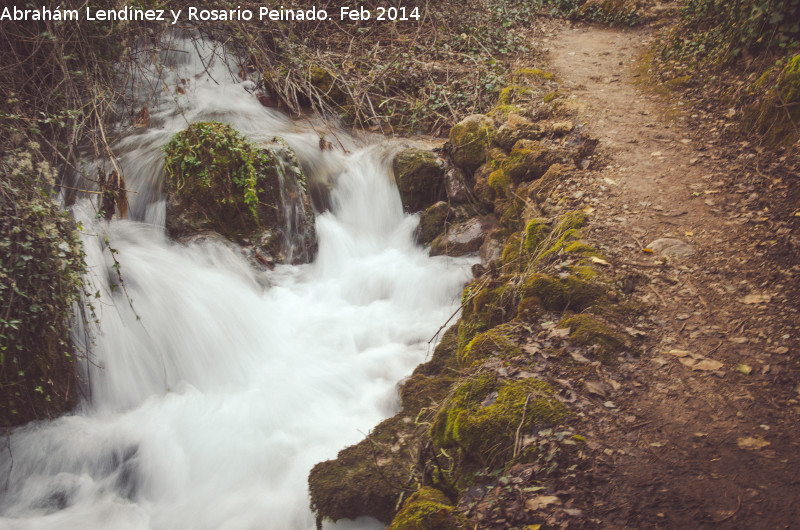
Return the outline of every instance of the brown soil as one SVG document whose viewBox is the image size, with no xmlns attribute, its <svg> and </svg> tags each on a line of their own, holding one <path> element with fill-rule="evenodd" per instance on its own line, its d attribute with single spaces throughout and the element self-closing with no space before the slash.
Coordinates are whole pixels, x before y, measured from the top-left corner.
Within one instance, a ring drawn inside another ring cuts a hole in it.
<svg viewBox="0 0 800 530">
<path fill-rule="evenodd" d="M 582 508 L 568 527 L 639 528 L 793 528 L 800 522 L 800 416 L 798 362 L 800 355 L 798 224 L 795 212 L 780 207 L 799 183 L 778 157 L 772 159 L 717 141 L 716 133 L 729 127 L 724 123 L 701 123 L 697 113 L 678 99 L 648 90 L 641 59 L 652 39 L 650 30 L 619 30 L 581 27 L 556 30 L 543 44 L 550 48 L 551 67 L 560 78 L 567 104 L 589 133 L 599 138 L 605 164 L 564 185 L 569 208 L 594 207 L 593 221 L 587 238 L 602 249 L 622 287 L 653 308 L 631 331 L 643 338 L 644 353 L 600 375 L 622 385 L 604 397 L 607 413 L 588 415 L 587 435 L 591 467 Z M 677 238 L 690 244 L 696 252 L 683 258 L 667 258 L 647 251 L 648 244 L 659 238 Z M 722 363 L 718 370 L 691 369 L 689 357 L 668 353 L 678 349 Z"/>
</svg>

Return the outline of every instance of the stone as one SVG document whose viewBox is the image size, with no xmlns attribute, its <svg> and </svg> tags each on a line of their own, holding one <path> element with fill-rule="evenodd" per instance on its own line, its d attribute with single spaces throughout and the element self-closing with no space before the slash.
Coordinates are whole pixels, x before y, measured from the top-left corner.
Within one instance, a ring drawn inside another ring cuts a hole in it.
<svg viewBox="0 0 800 530">
<path fill-rule="evenodd" d="M 467 117 L 452 128 L 449 135 L 449 140 L 453 162 L 459 167 L 469 174 L 486 162 L 490 145 L 496 133 L 493 120 L 485 115 L 477 114 Z"/>
<path fill-rule="evenodd" d="M 444 197 L 444 179 L 445 175 L 444 162 L 431 151 L 415 148 L 410 148 L 402 151 L 395 156 L 392 166 L 396 182 L 405 210 L 413 213 L 424 210 Z"/>
<path fill-rule="evenodd" d="M 519 140 L 538 140 L 543 136 L 544 130 L 542 126 L 514 113 L 510 113 L 506 123 L 499 128 L 494 140 L 497 145 L 509 152 Z"/>
<path fill-rule="evenodd" d="M 453 166 L 446 171 L 445 176 L 445 189 L 447 197 L 452 203 L 464 203 L 469 201 L 469 189 L 467 183 L 467 177 L 464 171 L 457 167 Z"/>
<path fill-rule="evenodd" d="M 431 245 L 430 255 L 434 256 L 438 255 L 461 256 L 476 252 L 481 248 L 485 235 L 485 228 L 484 224 L 480 218 L 475 217 L 453 226 L 443 234 L 436 238 Z"/>
<path fill-rule="evenodd" d="M 665 256 L 670 257 L 686 257 L 693 254 L 695 250 L 693 246 L 681 240 L 669 238 L 661 238 L 649 243 L 648 248 Z"/>
<path fill-rule="evenodd" d="M 445 231 L 446 223 L 449 218 L 453 217 L 449 204 L 443 201 L 439 201 L 425 210 L 420 216 L 420 222 L 415 232 L 415 239 L 419 244 L 426 245 L 430 243 L 443 232 Z"/>
</svg>

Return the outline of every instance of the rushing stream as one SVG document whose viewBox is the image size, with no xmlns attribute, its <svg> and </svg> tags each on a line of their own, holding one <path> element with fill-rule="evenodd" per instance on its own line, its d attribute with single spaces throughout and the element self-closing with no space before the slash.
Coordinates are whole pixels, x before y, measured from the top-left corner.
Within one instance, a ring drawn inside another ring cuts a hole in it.
<svg viewBox="0 0 800 530">
<path fill-rule="evenodd" d="M 336 134 L 350 152 L 320 150 L 319 137 L 310 124 L 296 123 L 262 106 L 248 90 L 253 83 L 236 80 L 223 60 L 210 54 L 210 45 L 200 42 L 198 54 L 188 39 L 178 39 L 163 60 L 176 66 L 162 75 L 166 95 L 152 109 L 150 127 L 130 131 L 116 147 L 130 193 L 131 219 L 108 223 L 95 220 L 92 205 L 84 199 L 73 206 L 75 217 L 82 221 L 91 286 L 100 296 L 92 301 L 98 322 L 74 333 L 92 352 L 81 368 L 89 396 L 74 415 L 17 429 L 0 455 L 0 528 L 85 529 L 302 529 L 315 527 L 308 505 L 307 480 L 309 468 L 357 440 L 397 408 L 396 384 L 428 354 L 428 340 L 455 309 L 468 262 L 430 257 L 412 241 L 417 218 L 403 214 L 399 196 L 390 176 L 389 147 Z M 163 231 L 165 208 L 161 188 L 164 143 L 190 122 L 211 119 L 228 122 L 255 141 L 281 135 L 294 149 L 311 179 L 331 183 L 330 210 L 316 216 L 319 254 L 311 265 L 281 266 L 266 274 L 252 269 L 236 249 L 213 239 L 184 244 L 169 240 Z M 109 287 L 118 277 L 105 238 L 116 253 L 126 290 Z M 346 524 L 365 529 L 376 522 L 356 521 Z M 187 94 L 174 95 L 179 82 Z"/>
</svg>

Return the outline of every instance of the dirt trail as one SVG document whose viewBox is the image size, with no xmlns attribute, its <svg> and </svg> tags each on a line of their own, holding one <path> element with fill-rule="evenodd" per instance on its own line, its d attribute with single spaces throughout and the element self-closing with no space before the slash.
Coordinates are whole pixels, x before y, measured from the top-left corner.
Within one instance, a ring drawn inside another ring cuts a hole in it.
<svg viewBox="0 0 800 530">
<path fill-rule="evenodd" d="M 800 519 L 800 426 L 797 387 L 798 326 L 796 277 L 800 276 L 791 256 L 782 264 L 779 244 L 763 244 L 780 230 L 769 217 L 769 197 L 763 197 L 739 179 L 742 162 L 693 126 L 692 110 L 683 111 L 678 102 L 640 90 L 640 59 L 652 37 L 648 30 L 624 31 L 583 27 L 565 29 L 549 39 L 551 67 L 559 77 L 570 107 L 577 109 L 577 120 L 600 140 L 600 152 L 609 159 L 605 167 L 590 172 L 586 181 L 575 184 L 575 197 L 596 208 L 590 238 L 606 253 L 622 285 L 654 308 L 634 331 L 642 335 L 647 351 L 619 371 L 624 374 L 623 388 L 613 396 L 617 412 L 614 421 L 595 422 L 589 434 L 596 457 L 593 507 L 586 518 L 605 528 L 796 528 Z M 659 263 L 660 256 L 642 250 L 657 238 L 678 238 L 691 246 L 693 254 Z M 718 370 L 697 369 L 698 360 L 670 350 L 682 350 L 723 364 Z"/>
</svg>

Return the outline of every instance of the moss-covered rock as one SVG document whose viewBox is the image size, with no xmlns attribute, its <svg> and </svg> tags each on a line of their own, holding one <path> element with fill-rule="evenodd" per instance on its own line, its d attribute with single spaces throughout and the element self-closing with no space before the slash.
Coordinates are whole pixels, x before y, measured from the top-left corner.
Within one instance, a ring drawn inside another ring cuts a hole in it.
<svg viewBox="0 0 800 530">
<path fill-rule="evenodd" d="M 420 222 L 415 234 L 415 238 L 417 242 L 423 245 L 429 244 L 445 231 L 447 221 L 451 219 L 452 213 L 450 207 L 446 202 L 440 201 L 426 209 L 420 216 Z"/>
<path fill-rule="evenodd" d="M 85 266 L 82 248 L 74 221 L 58 206 L 49 190 L 55 182 L 55 172 L 41 156 L 37 145 L 25 150 L 6 154 L 0 162 L 0 427 L 8 427 L 39 419 L 53 418 L 71 409 L 77 401 L 80 391 L 74 368 L 76 359 L 70 339 L 70 321 L 73 305 L 80 297 Z"/>
<path fill-rule="evenodd" d="M 517 431 L 522 437 L 535 427 L 557 422 L 565 416 L 566 410 L 562 404 L 555 399 L 553 389 L 545 383 L 532 378 L 512 381 L 498 380 L 495 374 L 487 373 L 467 380 L 455 388 L 449 400 L 436 416 L 430 430 L 431 439 L 438 448 L 460 448 L 467 459 L 488 466 L 507 460 L 513 452 Z"/>
<path fill-rule="evenodd" d="M 443 161 L 433 153 L 422 149 L 410 148 L 402 151 L 396 155 L 393 161 L 393 169 L 398 189 L 405 209 L 410 212 L 417 212 L 425 209 L 440 200 L 445 198 L 444 187 L 445 166 Z"/>
<path fill-rule="evenodd" d="M 546 219 L 539 218 L 534 218 L 526 225 L 524 233 L 524 251 L 531 255 L 534 254 L 546 239 L 550 232 L 550 227 Z"/>
<path fill-rule="evenodd" d="M 535 95 L 535 91 L 531 88 L 523 85 L 512 85 L 502 89 L 498 98 L 498 105 L 508 105 L 516 103 L 529 101 L 532 100 Z"/>
<path fill-rule="evenodd" d="M 197 122 L 175 135 L 166 147 L 165 169 L 166 173 L 167 212 L 166 227 L 171 236 L 180 237 L 207 230 L 217 232 L 237 242 L 249 241 L 261 247 L 271 260 L 296 263 L 310 261 L 316 249 L 312 207 L 306 188 L 305 176 L 292 150 L 279 137 L 265 145 L 254 145 L 227 124 L 216 122 Z"/>
<path fill-rule="evenodd" d="M 544 134 L 545 130 L 540 124 L 532 122 L 516 113 L 510 112 L 506 122 L 497 131 L 494 141 L 498 146 L 507 151 L 510 151 L 518 141 L 523 139 L 530 140 L 539 140 Z"/>
<path fill-rule="evenodd" d="M 389 526 L 389 530 L 455 530 L 471 528 L 464 516 L 458 512 L 446 496 L 440 491 L 431 487 L 423 487 L 408 498 Z"/>
<path fill-rule="evenodd" d="M 478 334 L 464 347 L 460 356 L 461 364 L 468 367 L 494 357 L 505 358 L 511 358 L 522 354 L 522 351 L 511 333 L 513 330 L 513 326 L 508 324 L 504 324 Z"/>
<path fill-rule="evenodd" d="M 495 134 L 495 129 L 493 120 L 485 115 L 476 114 L 467 117 L 452 128 L 449 135 L 453 162 L 459 167 L 471 174 L 486 161 L 490 146 Z"/>
<path fill-rule="evenodd" d="M 371 516 L 383 522 L 390 521 L 395 512 L 398 500 L 409 477 L 408 469 L 415 464 L 412 455 L 416 452 L 414 432 L 417 428 L 412 417 L 397 415 L 386 420 L 373 429 L 368 438 L 339 452 L 336 459 L 316 464 L 309 474 L 309 488 L 312 508 L 319 518 L 332 520 L 353 519 L 362 516 Z"/>
<path fill-rule="evenodd" d="M 516 78 L 521 78 L 530 82 L 547 81 L 551 81 L 555 79 L 554 74 L 538 68 L 521 68 L 514 71 L 512 75 Z"/>
<path fill-rule="evenodd" d="M 541 308 L 553 311 L 563 311 L 567 310 L 582 311 L 605 300 L 607 296 L 604 288 L 598 284 L 572 276 L 560 278 L 538 273 L 529 275 L 524 282 L 522 290 L 524 298 L 532 298 L 538 301 Z"/>
<path fill-rule="evenodd" d="M 589 314 L 582 314 L 561 320 L 559 326 L 566 328 L 570 328 L 571 332 L 569 338 L 570 343 L 577 346 L 596 347 L 595 354 L 598 360 L 606 364 L 613 363 L 622 352 L 630 351 L 630 341 L 625 335 L 615 330 L 612 326 Z"/>
</svg>

